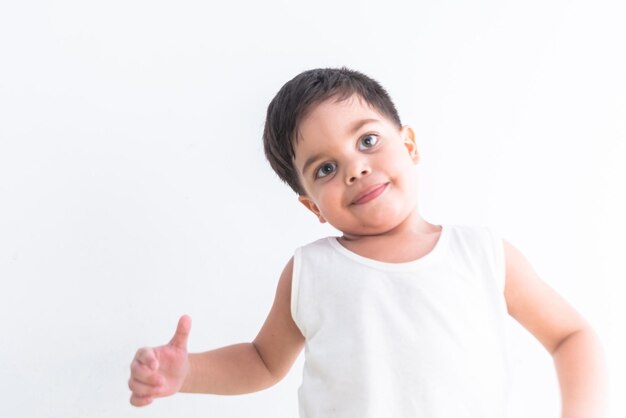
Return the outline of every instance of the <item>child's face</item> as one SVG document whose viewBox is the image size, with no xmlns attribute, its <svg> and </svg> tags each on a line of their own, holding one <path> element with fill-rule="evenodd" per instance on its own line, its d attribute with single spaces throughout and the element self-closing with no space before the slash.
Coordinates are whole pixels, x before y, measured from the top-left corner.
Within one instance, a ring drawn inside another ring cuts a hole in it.
<svg viewBox="0 0 626 418">
<path fill-rule="evenodd" d="M 414 168 L 419 158 L 412 129 L 405 125 L 401 130 L 356 95 L 346 101 L 336 102 L 334 97 L 316 106 L 301 122 L 299 128 L 299 139 L 295 145 L 295 165 L 302 186 L 307 193 L 298 199 L 323 222 L 328 222 L 347 236 L 377 235 L 388 232 L 407 221 L 417 208 L 417 181 Z"/>
</svg>

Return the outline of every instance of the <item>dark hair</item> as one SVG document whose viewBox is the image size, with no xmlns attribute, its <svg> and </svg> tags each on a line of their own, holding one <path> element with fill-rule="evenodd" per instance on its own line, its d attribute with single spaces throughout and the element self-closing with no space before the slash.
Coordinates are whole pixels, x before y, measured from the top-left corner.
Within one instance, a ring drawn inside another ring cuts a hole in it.
<svg viewBox="0 0 626 418">
<path fill-rule="evenodd" d="M 297 194 L 302 195 L 306 194 L 299 181 L 297 171 L 294 164 L 295 153 L 294 146 L 297 140 L 298 127 L 305 114 L 318 104 L 332 97 L 336 97 L 338 101 L 346 100 L 355 94 L 359 96 L 370 106 L 388 118 L 401 129 L 401 123 L 396 109 L 386 90 L 376 81 L 360 72 L 343 67 L 338 69 L 332 68 L 322 68 L 309 70 L 301 73 L 283 85 L 268 106 L 263 136 L 265 154 L 272 168 L 283 182 L 287 183 Z"/>
</svg>

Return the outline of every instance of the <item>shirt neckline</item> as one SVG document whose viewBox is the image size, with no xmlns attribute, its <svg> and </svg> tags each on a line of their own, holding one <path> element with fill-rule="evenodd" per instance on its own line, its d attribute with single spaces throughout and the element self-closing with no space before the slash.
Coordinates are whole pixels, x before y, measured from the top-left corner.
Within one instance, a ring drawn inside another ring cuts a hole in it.
<svg viewBox="0 0 626 418">
<path fill-rule="evenodd" d="M 384 262 L 360 255 L 352 251 L 345 247 L 338 241 L 338 237 L 334 236 L 326 238 L 329 244 L 337 251 L 347 257 L 359 263 L 382 270 L 393 271 L 401 271 L 410 270 L 427 265 L 441 258 L 445 251 L 449 237 L 451 225 L 441 224 L 442 229 L 439 237 L 432 250 L 428 253 L 417 259 L 406 262 L 392 263 L 394 262 Z"/>
</svg>

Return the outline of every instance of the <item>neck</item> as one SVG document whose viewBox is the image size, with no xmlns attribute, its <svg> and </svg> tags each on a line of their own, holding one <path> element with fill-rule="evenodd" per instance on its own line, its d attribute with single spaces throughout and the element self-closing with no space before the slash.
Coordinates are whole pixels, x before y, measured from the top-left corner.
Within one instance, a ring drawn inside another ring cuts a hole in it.
<svg viewBox="0 0 626 418">
<path fill-rule="evenodd" d="M 377 240 L 396 240 L 400 241 L 407 240 L 411 241 L 417 237 L 441 231 L 440 227 L 424 220 L 419 213 L 418 209 L 416 206 L 414 209 L 404 221 L 392 229 L 375 235 L 365 235 L 353 234 L 344 232 L 340 240 L 346 242 Z"/>
<path fill-rule="evenodd" d="M 442 230 L 441 226 L 430 224 L 415 212 L 406 221 L 389 231 L 376 235 L 358 235 L 346 234 L 337 240 L 345 247 L 361 256 L 384 262 L 397 263 L 407 262 L 418 259 L 431 252 L 440 238 Z"/>
</svg>

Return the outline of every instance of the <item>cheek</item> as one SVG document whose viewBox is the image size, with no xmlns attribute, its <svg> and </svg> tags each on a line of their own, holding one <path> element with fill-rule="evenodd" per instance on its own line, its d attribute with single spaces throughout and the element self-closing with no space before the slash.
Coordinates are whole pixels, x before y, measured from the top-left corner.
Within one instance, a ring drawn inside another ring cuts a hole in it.
<svg viewBox="0 0 626 418">
<path fill-rule="evenodd" d="M 417 187 L 417 173 L 415 169 L 415 166 L 411 160 L 404 155 L 397 155 L 389 158 L 396 158 L 388 161 L 400 161 L 396 164 L 387 164 L 387 173 L 392 180 L 398 185 L 404 189 L 408 190 Z"/>
<path fill-rule="evenodd" d="M 409 171 L 405 177 L 403 186 L 402 186 L 405 191 L 405 195 L 407 200 L 412 204 L 417 203 L 418 195 L 418 181 L 416 173 L 413 171 Z"/>
<path fill-rule="evenodd" d="M 342 196 L 340 187 L 336 187 L 335 185 L 329 183 L 324 186 L 322 191 L 321 189 L 318 195 L 318 200 L 320 205 L 320 209 L 327 212 L 340 207 L 341 205 L 341 198 Z"/>
<path fill-rule="evenodd" d="M 395 171 L 400 172 L 400 171 L 407 172 L 414 171 L 416 166 L 408 153 L 403 150 L 398 150 L 388 157 L 390 159 L 387 161 L 393 161 L 396 163 L 392 165 L 394 167 Z"/>
</svg>

